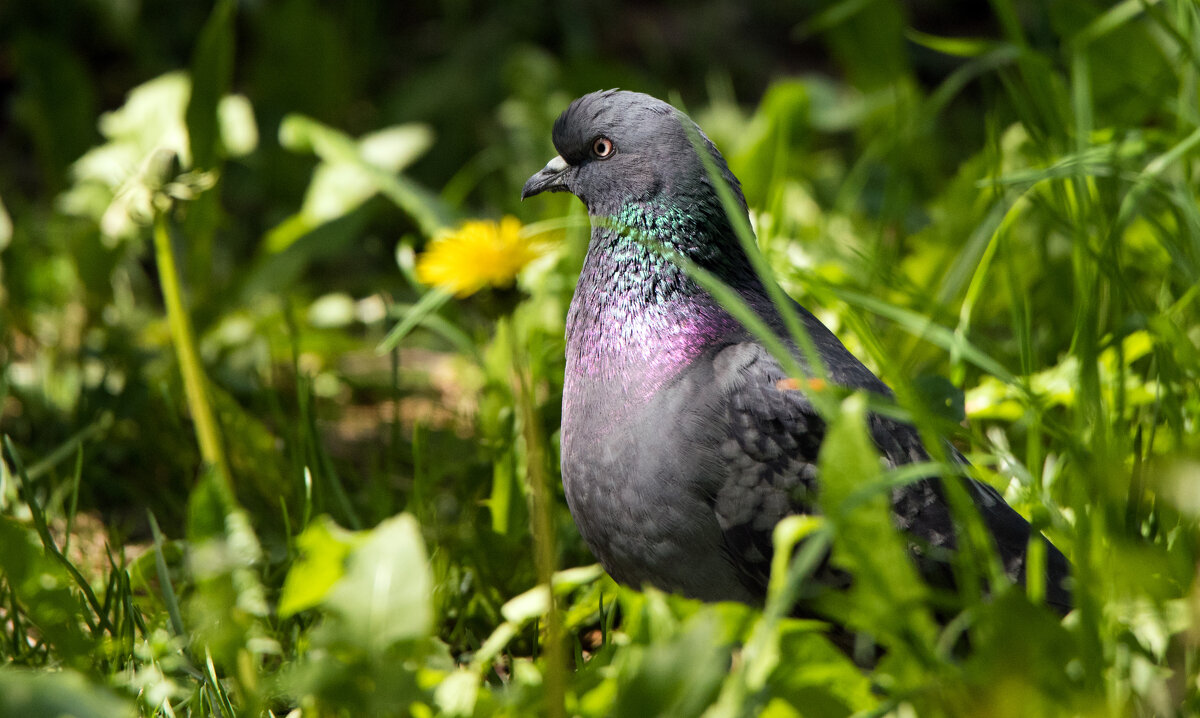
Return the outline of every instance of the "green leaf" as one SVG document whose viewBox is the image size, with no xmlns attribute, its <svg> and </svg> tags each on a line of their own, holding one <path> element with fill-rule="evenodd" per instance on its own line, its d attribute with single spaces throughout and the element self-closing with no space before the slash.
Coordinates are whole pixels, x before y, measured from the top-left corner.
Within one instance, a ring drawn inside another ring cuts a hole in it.
<svg viewBox="0 0 1200 718">
<path fill-rule="evenodd" d="M 263 621 L 269 613 L 265 590 L 259 575 L 263 555 L 251 518 L 233 499 L 227 486 L 217 472 L 210 470 L 203 477 L 189 500 L 187 533 L 188 539 L 187 566 L 194 583 L 194 589 L 187 601 L 186 624 L 191 631 L 193 643 L 200 647 L 227 671 L 244 655 L 272 652 L 279 648 L 269 636 Z"/>
<path fill-rule="evenodd" d="M 1107 35 L 1143 14 L 1148 3 L 1144 0 L 1124 0 L 1111 7 L 1070 39 L 1071 43 L 1078 46 L 1083 46 L 1091 43 Z"/>
<path fill-rule="evenodd" d="M 389 127 L 356 140 L 342 132 L 302 115 L 292 114 L 284 117 L 279 130 L 279 142 L 286 148 L 296 152 L 313 152 L 324 162 L 315 171 L 299 215 L 303 220 L 287 219 L 267 236 L 268 252 L 280 252 L 305 233 L 324 223 L 338 218 L 352 211 L 376 193 L 382 194 L 411 216 L 426 236 L 431 236 L 448 224 L 451 214 L 438 197 L 397 173 L 428 150 L 433 141 L 433 133 L 426 125 L 412 124 Z"/>
<path fill-rule="evenodd" d="M 787 699 L 790 703 L 803 711 L 802 715 L 845 716 L 874 708 L 879 704 L 879 698 L 873 693 L 871 680 L 843 653 L 822 634 L 814 631 L 799 621 L 787 621 L 778 628 L 781 660 L 771 674 L 768 685 L 771 692 Z"/>
<path fill-rule="evenodd" d="M 246 490 L 252 487 L 263 500 L 272 503 L 277 502 L 281 497 L 287 499 L 292 496 L 293 485 L 285 475 L 285 467 L 280 463 L 271 459 L 277 455 L 280 440 L 270 427 L 258 416 L 245 408 L 236 398 L 215 382 L 208 382 L 206 392 L 221 429 L 225 448 L 225 455 L 234 479 L 238 481 L 238 490 L 246 501 L 250 501 L 251 497 Z"/>
<path fill-rule="evenodd" d="M 328 516 L 320 516 L 295 540 L 301 556 L 292 566 L 284 582 L 278 608 L 281 617 L 287 617 L 300 611 L 315 607 L 324 602 L 333 586 L 344 577 L 346 570 L 346 559 L 355 546 L 361 543 L 362 535 L 349 532 L 336 525 Z"/>
<path fill-rule="evenodd" d="M 244 95 L 233 94 L 223 97 L 219 103 L 217 108 L 222 150 L 227 157 L 241 157 L 249 154 L 255 150 L 259 141 L 258 130 L 252 104 Z"/>
<path fill-rule="evenodd" d="M 51 647 L 57 655 L 82 667 L 90 662 L 95 645 L 83 631 L 83 616 L 87 614 L 83 603 L 72 589 L 73 579 L 58 561 L 53 560 L 38 542 L 33 531 L 6 517 L 0 517 L 0 575 L 19 602 L 27 617 L 39 629 L 43 641 Z M 23 715 L 20 713 L 0 713 L 0 715 Z M 0 693 L 0 705 L 3 705 L 4 695 Z"/>
<path fill-rule="evenodd" d="M 629 647 L 617 662 L 620 672 L 617 701 L 610 715 L 623 716 L 654 716 L 675 717 L 698 716 L 713 702 L 729 664 L 730 648 L 718 644 L 719 628 L 715 615 L 710 611 L 703 611 L 687 622 L 679 634 L 662 638 L 644 647 Z"/>
<path fill-rule="evenodd" d="M 447 290 L 439 288 L 435 288 L 426 292 L 417 302 L 408 309 L 401 321 L 394 326 L 376 348 L 376 353 L 381 355 L 389 352 L 397 346 L 405 336 L 452 298 L 453 294 Z"/>
<path fill-rule="evenodd" d="M 153 553 L 157 579 L 173 633 L 178 636 L 186 635 L 186 631 L 179 608 L 178 598 L 173 585 L 168 568 L 164 549 L 165 540 L 154 514 L 148 511 L 148 519 L 153 538 Z"/>
<path fill-rule="evenodd" d="M 103 687 L 92 685 L 80 674 L 70 670 L 52 673 L 40 673 L 6 667 L 0 669 L 0 715 L 27 718 L 132 718 L 135 714 L 134 706 Z"/>
<path fill-rule="evenodd" d="M 522 625 L 535 618 L 545 615 L 549 608 L 550 602 L 550 593 L 544 584 L 540 584 L 507 601 L 502 608 L 502 614 L 507 621 L 518 625 Z"/>
<path fill-rule="evenodd" d="M 964 420 L 966 416 L 964 404 L 964 392 L 943 376 L 934 374 L 923 374 L 913 380 L 912 387 L 931 414 L 952 423 L 958 423 Z"/>
<path fill-rule="evenodd" d="M 9 245 L 13 235 L 13 225 L 12 220 L 5 207 L 1 197 L 0 200 L 0 252 L 4 251 Z"/>
<path fill-rule="evenodd" d="M 379 653 L 399 641 L 426 637 L 432 629 L 433 614 L 431 601 L 433 581 L 419 527 L 414 516 L 403 514 L 384 521 L 366 534 L 361 544 L 352 551 L 347 561 L 345 574 L 327 593 L 324 605 L 337 615 L 341 639 Z"/>
<path fill-rule="evenodd" d="M 230 87 L 233 71 L 236 4 L 235 0 L 218 0 L 198 39 L 191 62 L 192 89 L 185 114 L 193 166 L 200 169 L 209 169 L 218 165 L 219 122 L 218 117 L 218 104 Z"/>
<path fill-rule="evenodd" d="M 942 37 L 924 33 L 910 28 L 905 31 L 905 35 L 908 39 L 917 44 L 938 52 L 952 56 L 970 58 L 982 56 L 997 47 L 997 43 L 993 41 L 962 38 L 954 38 Z"/>
<path fill-rule="evenodd" d="M 866 399 L 860 394 L 853 394 L 843 402 L 841 410 L 831 424 L 820 450 L 819 469 L 821 479 L 820 508 L 834 526 L 834 562 L 850 569 L 854 579 L 847 617 L 883 641 L 889 635 L 905 634 L 919 636 L 928 646 L 933 644 L 934 624 L 925 604 L 926 590 L 909 558 L 905 545 L 892 522 L 890 494 L 878 480 L 882 471 L 880 457 L 867 431 Z M 861 487 L 877 482 L 882 489 L 864 498 Z"/>
<path fill-rule="evenodd" d="M 480 685 L 479 677 L 472 672 L 464 670 L 458 670 L 443 679 L 435 691 L 435 701 L 440 709 L 448 716 L 472 716 L 478 697 Z"/>
<path fill-rule="evenodd" d="M 219 104 L 231 85 L 233 73 L 236 6 L 235 0 L 218 0 L 199 35 L 190 66 L 191 90 L 184 115 L 193 168 L 202 172 L 212 172 L 218 177 L 222 162 L 220 148 L 220 123 Z M 187 237 L 185 273 L 194 296 L 203 298 L 209 289 L 212 278 L 213 244 L 221 213 L 220 192 L 202 192 L 191 203 L 181 225 Z"/>
</svg>

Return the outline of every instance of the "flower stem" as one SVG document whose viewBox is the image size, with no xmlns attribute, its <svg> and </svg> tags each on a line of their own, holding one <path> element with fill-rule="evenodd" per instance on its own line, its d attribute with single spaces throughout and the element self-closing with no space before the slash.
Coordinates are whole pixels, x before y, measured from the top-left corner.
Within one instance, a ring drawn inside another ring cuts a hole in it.
<svg viewBox="0 0 1200 718">
<path fill-rule="evenodd" d="M 230 476 L 218 428 L 205 387 L 205 377 L 199 358 L 189 316 L 185 308 L 168 227 L 167 210 L 160 210 L 155 215 L 153 237 L 160 285 L 166 307 L 168 325 L 184 385 L 185 392 L 202 458 L 205 464 L 217 472 L 219 479 L 226 487 L 230 487 Z"/>
<path fill-rule="evenodd" d="M 545 586 L 549 596 L 546 618 L 546 637 L 544 647 L 546 715 L 552 718 L 559 718 L 565 715 L 566 658 L 564 648 L 560 613 L 554 596 L 552 580 L 556 565 L 556 552 L 552 505 L 548 483 L 547 458 L 545 452 L 546 440 L 542 433 L 539 415 L 533 394 L 532 369 L 524 359 L 529 353 L 522 349 L 515 326 L 510 335 L 516 391 L 526 447 L 527 479 L 530 491 L 531 527 L 534 546 L 535 565 L 539 583 Z"/>
</svg>

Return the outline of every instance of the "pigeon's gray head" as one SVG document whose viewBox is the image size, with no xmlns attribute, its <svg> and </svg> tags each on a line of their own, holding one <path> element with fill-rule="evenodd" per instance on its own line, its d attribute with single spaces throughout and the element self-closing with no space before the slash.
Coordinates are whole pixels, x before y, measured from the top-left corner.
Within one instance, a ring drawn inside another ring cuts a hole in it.
<svg viewBox="0 0 1200 718">
<path fill-rule="evenodd" d="M 712 182 L 696 149 L 701 147 L 710 154 L 715 171 L 728 183 L 744 211 L 745 203 L 738 183 L 715 146 L 688 117 L 670 105 L 649 95 L 628 91 L 608 90 L 585 95 L 575 100 L 556 120 L 553 130 L 553 143 L 560 154 L 527 181 L 522 190 L 522 199 L 547 191 L 568 191 L 580 197 L 593 215 L 613 214 L 629 203 L 662 199 L 711 204 L 719 202 Z"/>
</svg>

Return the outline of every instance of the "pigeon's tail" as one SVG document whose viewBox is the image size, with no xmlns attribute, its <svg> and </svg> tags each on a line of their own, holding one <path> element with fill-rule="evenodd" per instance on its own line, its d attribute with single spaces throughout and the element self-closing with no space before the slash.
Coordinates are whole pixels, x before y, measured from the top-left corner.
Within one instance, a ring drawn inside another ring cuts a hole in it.
<svg viewBox="0 0 1200 718">
<path fill-rule="evenodd" d="M 1044 600 L 1047 605 L 1064 615 L 1074 607 L 1068 583 L 1071 571 L 1069 562 L 1060 550 L 1042 536 L 1034 534 L 1032 527 L 1018 513 L 1001 499 L 979 508 L 986 526 L 996 542 L 997 549 L 1005 571 L 1011 580 L 1023 586 L 1027 582 L 1028 552 L 1032 541 L 1038 541 L 1044 550 Z"/>
<path fill-rule="evenodd" d="M 1035 532 L 1027 521 L 1006 503 L 996 490 L 980 482 L 966 478 L 965 483 L 993 542 L 993 547 L 1009 580 L 1021 586 L 1026 586 L 1029 549 L 1033 540 L 1041 544 L 1044 558 L 1043 598 L 1046 604 L 1062 616 L 1074 607 L 1068 583 L 1071 572 L 1069 560 L 1050 542 Z M 896 491 L 893 496 L 894 515 L 900 528 L 913 540 L 913 554 L 919 570 L 925 581 L 932 586 L 954 589 L 957 583 L 953 572 L 951 554 L 958 549 L 957 531 L 944 495 L 944 487 L 938 479 L 928 479 L 910 484 Z"/>
</svg>

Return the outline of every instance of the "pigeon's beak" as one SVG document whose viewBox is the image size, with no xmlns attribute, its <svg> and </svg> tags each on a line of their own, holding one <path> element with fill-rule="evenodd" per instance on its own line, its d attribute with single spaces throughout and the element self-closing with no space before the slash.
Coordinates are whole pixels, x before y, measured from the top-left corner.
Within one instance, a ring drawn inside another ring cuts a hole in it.
<svg viewBox="0 0 1200 718">
<path fill-rule="evenodd" d="M 560 156 L 555 156 L 546 166 L 528 179 L 522 189 L 521 198 L 525 199 L 546 191 L 570 191 L 566 184 L 566 174 L 571 166 Z"/>
</svg>

